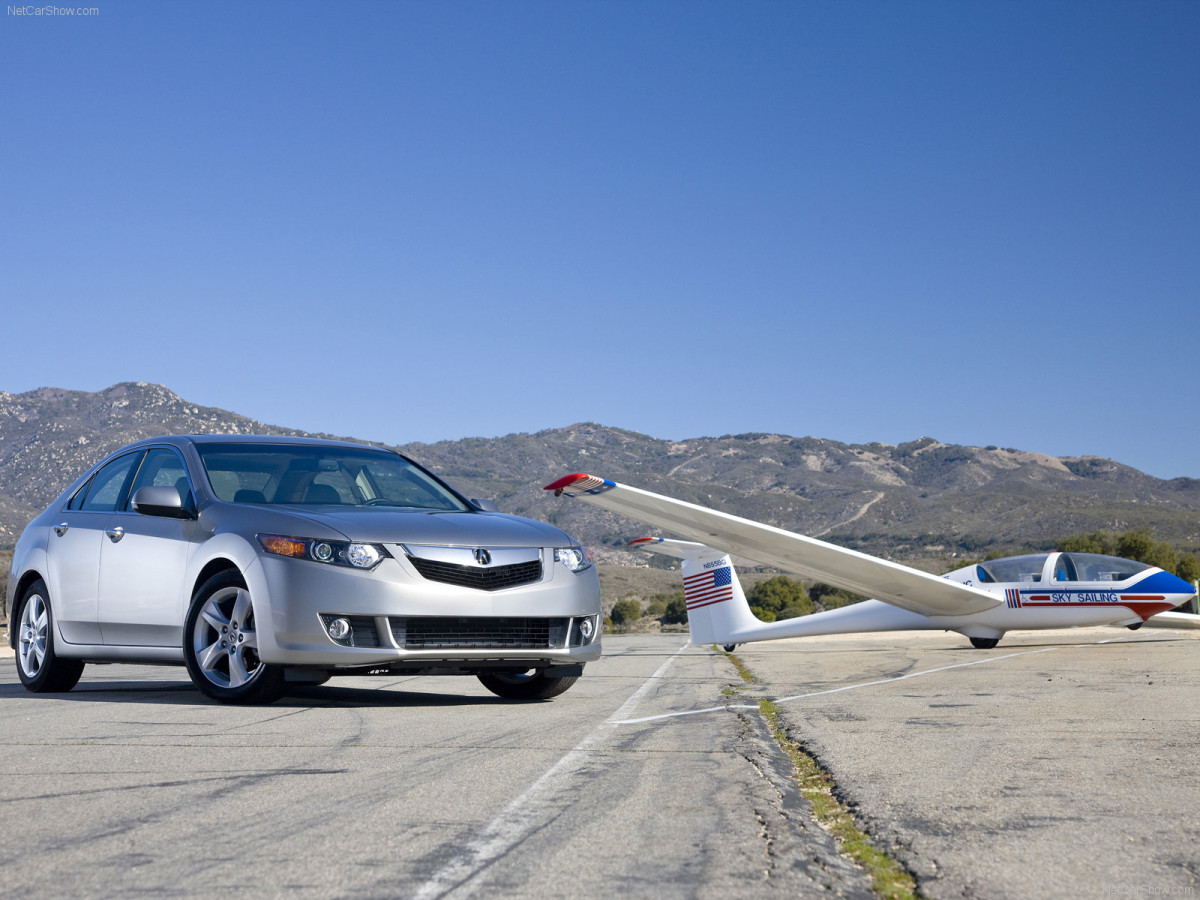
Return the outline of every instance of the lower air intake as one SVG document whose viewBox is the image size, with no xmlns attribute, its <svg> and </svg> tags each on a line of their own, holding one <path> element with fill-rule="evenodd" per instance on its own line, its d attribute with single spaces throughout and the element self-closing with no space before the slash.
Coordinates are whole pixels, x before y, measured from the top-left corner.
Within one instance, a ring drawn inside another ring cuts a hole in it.
<svg viewBox="0 0 1200 900">
<path fill-rule="evenodd" d="M 391 619 L 391 630 L 397 645 L 408 650 L 443 649 L 553 649 L 565 647 L 569 622 L 566 618 L 500 617 L 405 617 Z"/>
</svg>

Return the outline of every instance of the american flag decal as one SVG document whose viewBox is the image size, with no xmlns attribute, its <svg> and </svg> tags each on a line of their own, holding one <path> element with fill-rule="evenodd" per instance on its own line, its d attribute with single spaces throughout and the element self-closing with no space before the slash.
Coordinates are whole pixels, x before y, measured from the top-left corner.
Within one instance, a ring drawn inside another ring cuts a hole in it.
<svg viewBox="0 0 1200 900">
<path fill-rule="evenodd" d="M 690 576 L 684 578 L 685 602 L 689 611 L 723 602 L 732 598 L 733 591 L 732 584 L 733 577 L 732 568 L 725 566 Z"/>
</svg>

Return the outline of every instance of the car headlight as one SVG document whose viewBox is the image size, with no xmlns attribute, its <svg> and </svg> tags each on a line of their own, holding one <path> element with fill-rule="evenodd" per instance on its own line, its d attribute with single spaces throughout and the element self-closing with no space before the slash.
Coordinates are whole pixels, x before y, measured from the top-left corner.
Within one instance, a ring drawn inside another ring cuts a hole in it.
<svg viewBox="0 0 1200 900">
<path fill-rule="evenodd" d="M 572 547 L 555 549 L 555 557 L 556 561 L 563 564 L 571 571 L 576 573 L 589 568 L 592 564 L 589 554 L 581 545 Z"/>
<path fill-rule="evenodd" d="M 386 557 L 390 555 L 384 547 L 378 544 L 314 539 L 303 537 L 261 534 L 257 538 L 264 551 L 271 554 L 367 570 L 373 569 Z"/>
</svg>

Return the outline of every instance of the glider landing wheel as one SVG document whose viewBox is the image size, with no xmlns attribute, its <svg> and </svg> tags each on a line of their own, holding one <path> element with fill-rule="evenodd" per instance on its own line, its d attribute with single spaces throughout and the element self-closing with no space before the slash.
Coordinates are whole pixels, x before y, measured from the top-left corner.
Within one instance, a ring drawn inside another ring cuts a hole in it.
<svg viewBox="0 0 1200 900">
<path fill-rule="evenodd" d="M 1134 624 L 1127 626 L 1128 630 L 1135 631 L 1141 628 L 1144 622 L 1139 622 Z"/>
<path fill-rule="evenodd" d="M 728 653 L 733 653 L 738 645 L 736 644 L 723 644 L 723 650 Z"/>
<path fill-rule="evenodd" d="M 971 637 L 969 639 L 973 647 L 977 649 L 992 649 L 996 647 L 999 641 L 999 638 L 983 638 Z"/>
</svg>

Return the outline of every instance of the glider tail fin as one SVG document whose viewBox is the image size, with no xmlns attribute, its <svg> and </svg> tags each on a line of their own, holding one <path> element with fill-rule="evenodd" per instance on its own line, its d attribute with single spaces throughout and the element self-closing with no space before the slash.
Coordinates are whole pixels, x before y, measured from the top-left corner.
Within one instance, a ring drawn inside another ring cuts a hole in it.
<svg viewBox="0 0 1200 900">
<path fill-rule="evenodd" d="M 752 614 L 741 585 L 729 556 L 714 550 L 712 558 L 684 559 L 682 568 L 691 643 L 696 644 L 733 644 L 742 640 L 747 629 L 761 624 Z"/>
<path fill-rule="evenodd" d="M 762 624 L 751 611 L 729 554 L 696 543 L 655 538 L 644 538 L 630 543 L 636 547 L 680 558 L 691 643 L 727 645 L 744 641 L 747 630 Z"/>
</svg>

